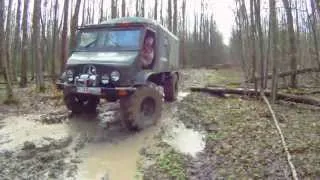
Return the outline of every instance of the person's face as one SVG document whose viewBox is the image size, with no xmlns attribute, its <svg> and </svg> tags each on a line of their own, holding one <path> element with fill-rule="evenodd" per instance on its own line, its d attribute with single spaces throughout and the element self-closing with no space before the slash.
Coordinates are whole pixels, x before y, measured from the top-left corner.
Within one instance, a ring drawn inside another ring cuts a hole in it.
<svg viewBox="0 0 320 180">
<path fill-rule="evenodd" d="M 154 41 L 152 37 L 148 37 L 145 41 L 145 47 L 152 47 Z"/>
</svg>

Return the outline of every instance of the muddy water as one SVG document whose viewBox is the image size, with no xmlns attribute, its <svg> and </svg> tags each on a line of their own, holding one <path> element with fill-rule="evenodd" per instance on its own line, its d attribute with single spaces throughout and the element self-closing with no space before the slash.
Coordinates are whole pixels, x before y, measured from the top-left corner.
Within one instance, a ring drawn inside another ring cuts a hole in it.
<svg viewBox="0 0 320 180">
<path fill-rule="evenodd" d="M 103 177 L 107 177 L 113 180 L 133 179 L 136 174 L 136 163 L 139 157 L 139 150 L 145 145 L 146 141 L 151 140 L 151 138 L 154 133 L 155 128 L 150 128 L 140 133 L 128 135 L 125 139 L 117 142 L 109 143 L 96 143 L 88 145 L 81 153 L 80 157 L 81 156 L 84 163 L 79 167 L 79 172 L 78 179 L 82 180 L 89 179 L 100 179 Z"/>
<path fill-rule="evenodd" d="M 135 175 L 136 175 L 137 163 L 139 156 L 139 151 L 147 144 L 152 142 L 153 136 L 157 134 L 158 131 L 163 124 L 167 124 L 167 121 L 171 119 L 172 114 L 177 110 L 175 106 L 166 105 L 169 112 L 164 112 L 165 115 L 157 125 L 149 128 L 137 133 L 132 133 L 122 129 L 119 126 L 115 125 L 104 130 L 101 126 L 101 121 L 105 121 L 104 118 L 95 123 L 94 128 L 88 128 L 91 126 L 87 124 L 83 127 L 87 129 L 95 129 L 94 139 L 98 139 L 101 141 L 96 141 L 87 145 L 84 149 L 80 151 L 80 156 L 83 162 L 79 165 L 79 169 L 77 179 L 82 180 L 90 179 L 91 180 L 100 179 L 104 178 L 114 180 L 129 180 L 134 179 Z M 180 101 L 190 93 L 182 93 L 184 92 L 178 94 L 178 101 Z"/>
<path fill-rule="evenodd" d="M 64 139 L 69 137 L 68 129 L 70 128 L 65 124 L 46 125 L 36 121 L 34 121 L 41 117 L 38 115 L 27 115 L 29 116 L 8 117 L 2 121 L 5 128 L 0 129 L 0 150 L 7 150 L 11 151 L 22 147 L 25 141 L 33 142 L 37 147 L 42 145 L 47 141 L 44 139 L 48 139 L 57 140 Z"/>
<path fill-rule="evenodd" d="M 167 143 L 177 150 L 177 151 L 194 157 L 205 148 L 205 143 L 204 138 L 205 138 L 204 134 L 203 134 L 192 129 L 187 129 L 184 124 L 180 122 L 176 122 L 176 124 L 169 129 L 163 138 L 163 141 Z"/>
</svg>

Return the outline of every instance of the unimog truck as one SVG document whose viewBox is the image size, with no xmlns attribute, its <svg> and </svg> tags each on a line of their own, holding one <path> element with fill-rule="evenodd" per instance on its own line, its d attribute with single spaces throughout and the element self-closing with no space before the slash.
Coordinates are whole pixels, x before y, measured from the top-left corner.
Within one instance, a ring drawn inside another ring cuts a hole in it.
<svg viewBox="0 0 320 180">
<path fill-rule="evenodd" d="M 120 102 L 121 120 L 126 127 L 131 130 L 139 130 L 149 125 L 155 124 L 161 116 L 163 103 L 165 101 L 171 102 L 176 100 L 178 91 L 178 83 L 180 76 L 178 69 L 179 67 L 179 39 L 160 24 L 152 20 L 138 17 L 115 18 L 98 24 L 85 25 L 78 28 L 77 35 L 77 46 L 71 52 L 71 54 L 65 65 L 65 70 L 57 83 L 57 87 L 63 91 L 65 106 L 75 114 L 82 113 L 90 113 L 95 112 L 101 98 L 105 99 L 109 102 Z M 148 63 L 146 63 L 145 53 L 150 53 Z M 149 44 L 149 51 L 145 50 Z"/>
</svg>

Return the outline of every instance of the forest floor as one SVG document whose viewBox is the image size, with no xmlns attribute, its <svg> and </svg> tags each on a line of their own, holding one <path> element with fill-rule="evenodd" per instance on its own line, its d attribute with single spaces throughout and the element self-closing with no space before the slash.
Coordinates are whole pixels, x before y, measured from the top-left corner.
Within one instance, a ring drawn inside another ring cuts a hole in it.
<svg viewBox="0 0 320 180">
<path fill-rule="evenodd" d="M 137 133 L 128 132 L 119 124 L 118 105 L 102 103 L 98 109 L 98 114 L 90 115 L 71 116 L 63 105 L 60 94 L 49 89 L 45 94 L 36 94 L 33 87 L 21 89 L 16 87 L 15 93 L 20 105 L 0 105 L 0 179 L 57 179 L 109 179 L 183 179 L 292 179 L 291 174 L 280 138 L 266 105 L 261 100 L 232 95 L 221 97 L 200 93 L 190 93 L 188 88 L 192 86 L 199 86 L 212 85 L 232 87 L 244 86 L 242 76 L 239 70 L 235 69 L 210 70 L 204 69 L 189 69 L 184 71 L 178 101 L 171 103 L 166 102 L 162 118 L 156 126 Z M 279 121 L 300 179 L 320 179 L 320 109 L 314 107 L 284 102 L 279 102 L 273 106 Z M 291 93 L 311 91 L 310 89 L 282 90 Z"/>
</svg>

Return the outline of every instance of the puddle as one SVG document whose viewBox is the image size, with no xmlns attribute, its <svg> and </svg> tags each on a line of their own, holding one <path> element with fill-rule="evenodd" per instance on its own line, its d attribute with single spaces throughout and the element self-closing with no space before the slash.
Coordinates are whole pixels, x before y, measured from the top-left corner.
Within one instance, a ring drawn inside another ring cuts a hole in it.
<svg viewBox="0 0 320 180">
<path fill-rule="evenodd" d="M 82 159 L 83 163 L 79 165 L 79 173 L 77 179 L 82 180 L 100 180 L 103 176 L 107 179 L 116 180 L 133 179 L 136 174 L 137 165 L 136 162 L 138 161 L 140 148 L 141 150 L 148 140 L 152 139 L 152 137 L 156 132 L 156 127 L 151 127 L 141 132 L 134 134 L 129 134 L 125 137 L 119 138 L 122 139 L 113 143 L 107 142 L 91 143 L 87 145 L 84 149 L 80 151 L 80 158 Z M 119 132 L 119 136 L 122 136 Z M 117 136 L 114 133 L 113 136 Z"/>
<path fill-rule="evenodd" d="M 172 146 L 173 148 L 182 153 L 190 155 L 194 157 L 205 148 L 204 134 L 202 134 L 192 129 L 187 129 L 183 123 L 179 122 L 179 123 L 172 127 L 167 133 L 162 140 Z"/>
<path fill-rule="evenodd" d="M 179 92 L 178 95 L 178 99 L 177 97 L 178 101 L 181 101 L 191 93 L 189 92 Z"/>
<path fill-rule="evenodd" d="M 47 138 L 55 140 L 59 140 L 64 139 L 69 137 L 68 130 L 68 126 L 65 124 L 60 124 L 48 125 L 37 122 L 34 120 L 40 118 L 40 116 L 30 115 L 28 116 L 10 117 L 3 120 L 5 128 L 0 129 L 0 150 L 13 150 L 22 147 L 25 141 L 29 141 L 35 143 L 36 146 L 40 145 L 44 143 L 44 139 Z"/>
<path fill-rule="evenodd" d="M 114 180 L 119 180 L 134 179 L 136 174 L 137 164 L 136 164 L 140 156 L 139 151 L 153 140 L 153 136 L 156 135 L 161 126 L 170 122 L 171 114 L 178 110 L 176 108 L 169 108 L 168 112 L 163 111 L 163 116 L 156 126 L 153 126 L 137 133 L 128 132 L 114 122 L 112 121 L 119 116 L 114 110 L 118 108 L 115 105 L 114 108 L 109 109 L 103 113 L 100 113 L 97 120 L 93 123 L 89 121 L 82 122 L 81 120 L 76 123 L 79 129 L 73 129 L 73 131 L 87 131 L 95 139 L 101 139 L 99 140 L 88 144 L 78 153 L 83 163 L 79 164 L 77 179 L 82 180 L 101 180 L 102 178 Z M 188 95 L 188 92 L 179 92 L 178 97 L 178 101 L 180 101 Z M 105 124 L 112 124 L 110 126 Z M 193 138 L 191 136 L 186 138 Z M 182 135 L 187 135 L 187 133 Z"/>
</svg>

